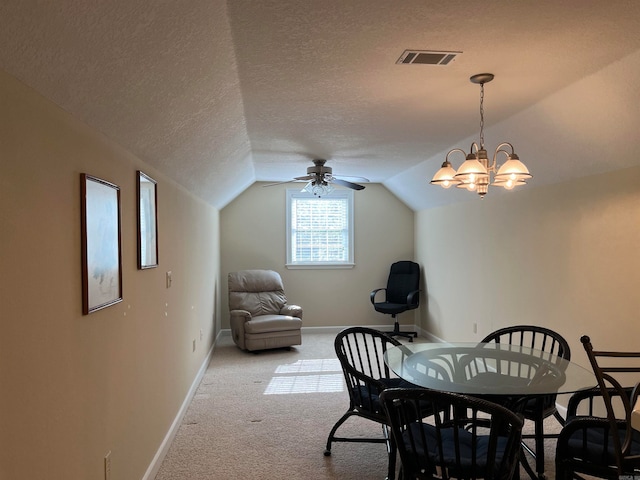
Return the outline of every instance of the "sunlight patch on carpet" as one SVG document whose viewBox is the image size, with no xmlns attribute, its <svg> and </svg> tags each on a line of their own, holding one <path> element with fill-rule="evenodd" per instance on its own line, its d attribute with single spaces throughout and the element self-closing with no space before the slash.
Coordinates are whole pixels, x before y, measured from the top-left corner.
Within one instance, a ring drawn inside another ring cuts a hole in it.
<svg viewBox="0 0 640 480">
<path fill-rule="evenodd" d="M 341 372 L 341 367 L 339 361 L 336 357 L 335 359 L 313 359 L 299 360 L 294 363 L 290 364 L 279 365 L 274 372 L 277 374 L 301 373 L 320 372 Z"/>
<path fill-rule="evenodd" d="M 326 393 L 339 392 L 343 391 L 343 378 L 341 374 L 324 374 L 320 375 L 301 375 L 281 376 L 273 377 L 265 390 L 264 395 L 270 395 L 294 394 L 305 393 Z"/>
<path fill-rule="evenodd" d="M 277 365 L 273 376 L 265 390 L 264 395 L 275 395 L 309 393 L 324 393 L 343 392 L 344 386 L 342 373 L 327 373 L 343 371 L 337 358 L 326 358 L 324 359 L 302 359 L 290 364 Z"/>
</svg>

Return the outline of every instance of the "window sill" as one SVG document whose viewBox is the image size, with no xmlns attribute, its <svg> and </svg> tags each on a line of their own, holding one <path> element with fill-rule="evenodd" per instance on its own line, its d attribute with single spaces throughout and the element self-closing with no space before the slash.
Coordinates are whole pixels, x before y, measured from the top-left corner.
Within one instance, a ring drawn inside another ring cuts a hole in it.
<svg viewBox="0 0 640 480">
<path fill-rule="evenodd" d="M 295 263 L 291 264 L 285 264 L 286 269 L 349 269 L 354 268 L 355 264 L 353 263 Z"/>
</svg>

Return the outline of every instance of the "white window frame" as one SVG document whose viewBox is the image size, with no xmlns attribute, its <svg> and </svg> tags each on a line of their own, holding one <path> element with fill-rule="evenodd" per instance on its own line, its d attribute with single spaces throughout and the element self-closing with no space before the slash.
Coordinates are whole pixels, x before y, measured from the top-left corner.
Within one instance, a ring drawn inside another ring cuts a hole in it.
<svg viewBox="0 0 640 480">
<path fill-rule="evenodd" d="M 347 222 L 348 260 L 340 262 L 320 262 L 316 261 L 306 262 L 296 262 L 292 261 L 292 250 L 293 246 L 292 229 L 292 201 L 295 199 L 316 199 L 319 201 L 324 201 L 310 193 L 301 191 L 297 189 L 287 189 L 286 194 L 286 262 L 285 266 L 289 269 L 320 269 L 353 268 L 355 264 L 354 261 L 354 210 L 353 191 L 345 189 L 336 189 L 327 196 L 327 199 L 334 199 L 339 198 L 347 200 Z"/>
</svg>

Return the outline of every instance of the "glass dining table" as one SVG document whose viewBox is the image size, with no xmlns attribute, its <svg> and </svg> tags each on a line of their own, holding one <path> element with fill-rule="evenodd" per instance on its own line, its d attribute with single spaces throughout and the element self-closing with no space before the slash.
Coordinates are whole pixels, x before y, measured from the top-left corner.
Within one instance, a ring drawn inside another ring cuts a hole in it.
<svg viewBox="0 0 640 480">
<path fill-rule="evenodd" d="M 384 360 L 391 370 L 399 377 L 417 386 L 437 390 L 484 397 L 496 396 L 504 404 L 506 399 L 514 402 L 509 407 L 516 411 L 524 406 L 528 400 L 548 395 L 568 394 L 596 386 L 597 381 L 593 371 L 551 353 L 517 345 L 494 343 L 456 343 L 412 343 L 389 347 L 385 353 Z M 523 465 L 533 479 L 537 477 L 523 457 Z"/>
<path fill-rule="evenodd" d="M 401 378 L 421 387 L 472 395 L 511 395 L 524 396 L 571 393 L 598 385 L 593 371 L 550 353 L 526 347 L 507 344 L 491 343 L 410 343 L 388 348 L 384 356 L 385 362 L 393 372 Z"/>
</svg>

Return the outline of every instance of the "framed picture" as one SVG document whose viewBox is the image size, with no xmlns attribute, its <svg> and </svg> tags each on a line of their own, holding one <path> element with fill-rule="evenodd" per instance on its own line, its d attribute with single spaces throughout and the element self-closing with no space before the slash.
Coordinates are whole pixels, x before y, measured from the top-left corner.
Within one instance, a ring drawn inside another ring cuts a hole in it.
<svg viewBox="0 0 640 480">
<path fill-rule="evenodd" d="M 144 269 L 153 268 L 158 266 L 158 247 L 157 208 L 157 186 L 156 181 L 141 171 L 137 171 L 137 223 L 138 245 L 137 251 L 138 255 L 138 269 Z"/>
<path fill-rule="evenodd" d="M 83 173 L 81 177 L 81 211 L 82 249 L 83 305 L 83 314 L 88 314 L 122 301 L 121 223 L 120 212 L 120 189 L 117 185 Z"/>
</svg>

